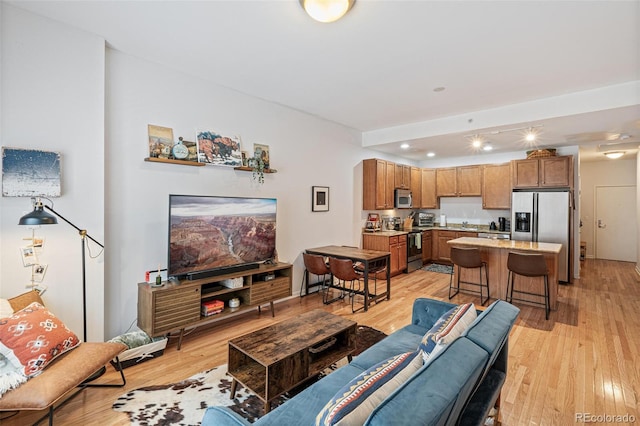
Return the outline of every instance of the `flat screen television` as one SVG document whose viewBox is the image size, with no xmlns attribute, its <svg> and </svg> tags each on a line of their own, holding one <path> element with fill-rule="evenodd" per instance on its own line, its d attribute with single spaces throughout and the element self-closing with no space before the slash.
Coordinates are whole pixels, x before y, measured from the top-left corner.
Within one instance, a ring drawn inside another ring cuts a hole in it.
<svg viewBox="0 0 640 426">
<path fill-rule="evenodd" d="M 170 194 L 169 199 L 169 230 L 168 275 L 180 278 L 196 279 L 259 267 L 260 263 L 274 259 L 276 251 L 276 199 L 271 198 L 177 195 Z"/>
</svg>

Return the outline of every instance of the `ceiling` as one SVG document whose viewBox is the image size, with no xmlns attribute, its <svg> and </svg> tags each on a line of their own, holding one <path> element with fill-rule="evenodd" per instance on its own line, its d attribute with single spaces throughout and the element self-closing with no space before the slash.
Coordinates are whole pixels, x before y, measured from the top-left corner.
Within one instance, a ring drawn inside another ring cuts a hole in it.
<svg viewBox="0 0 640 426">
<path fill-rule="evenodd" d="M 494 148 L 493 153 L 505 153 L 543 147 L 580 146 L 585 159 L 603 158 L 597 146 L 607 144 L 624 144 L 600 149 L 624 148 L 629 159 L 640 143 L 640 0 L 602 1 L 443 1 L 359 0 L 342 20 L 326 25 L 314 21 L 305 14 L 297 0 L 169 1 L 27 1 L 1 0 L 6 3 L 103 37 L 111 48 L 170 67 L 229 88 L 361 131 L 363 146 L 416 161 L 427 161 L 426 151 L 433 151 L 438 159 L 485 153 L 470 150 L 470 136 L 481 132 Z M 540 136 L 533 147 L 522 142 L 522 129 L 534 125 Z M 409 149 L 400 149 L 401 143 L 409 143 Z"/>
</svg>

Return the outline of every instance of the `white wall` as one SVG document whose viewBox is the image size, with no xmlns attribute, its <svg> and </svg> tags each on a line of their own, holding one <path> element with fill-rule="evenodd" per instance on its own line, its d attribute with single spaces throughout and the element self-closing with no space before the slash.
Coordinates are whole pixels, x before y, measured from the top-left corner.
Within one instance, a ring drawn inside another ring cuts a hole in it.
<svg viewBox="0 0 640 426">
<path fill-rule="evenodd" d="M 136 318 L 137 283 L 143 280 L 145 270 L 156 268 L 158 264 L 166 265 L 168 225 L 168 193 L 273 197 L 278 199 L 277 225 L 277 247 L 280 260 L 294 263 L 293 291 L 298 295 L 302 269 L 301 252 L 306 248 L 330 244 L 360 245 L 360 230 L 364 222 L 361 212 L 362 194 L 362 160 L 376 155 L 360 147 L 360 134 L 342 126 L 247 96 L 170 69 L 108 49 L 107 54 L 107 146 L 106 153 L 107 197 L 106 225 L 107 259 L 107 335 L 114 335 L 125 331 Z M 279 173 L 266 175 L 264 185 L 253 183 L 251 173 L 215 166 L 197 167 L 143 162 L 147 155 L 147 123 L 174 128 L 174 138 L 180 136 L 194 141 L 196 129 L 209 129 L 242 136 L 242 150 L 252 151 L 253 142 L 269 144 L 271 164 Z M 330 186 L 330 212 L 311 212 L 311 189 L 313 185 Z"/>
<path fill-rule="evenodd" d="M 1 19 L 0 126 L 0 142 L 3 147 L 38 149 L 60 152 L 62 168 L 62 196 L 53 200 L 56 210 L 100 241 L 104 240 L 104 171 L 103 162 L 104 138 L 104 40 L 100 38 L 0 3 Z M 80 336 L 82 336 L 81 241 L 77 231 L 63 222 L 56 226 L 44 226 L 35 233 L 45 238 L 45 246 L 40 261 L 49 265 L 44 282 L 48 287 L 45 297 L 48 306 Z M 24 292 L 30 279 L 30 268 L 23 268 L 18 248 L 26 244 L 23 238 L 31 236 L 31 229 L 17 225 L 19 218 L 32 209 L 29 198 L 1 197 L 0 202 L 0 227 L 2 238 L 0 269 L 0 293 L 7 298 Z M 94 260 L 87 259 L 89 340 L 103 341 L 102 327 L 104 288 L 104 255 Z"/>
<path fill-rule="evenodd" d="M 595 209 L 595 190 L 596 186 L 609 186 L 636 185 L 637 177 L 637 170 L 636 159 L 620 159 L 616 160 L 604 159 L 606 160 L 591 162 L 583 162 L 581 166 L 581 219 L 583 225 L 581 229 L 581 240 L 587 242 L 587 257 L 592 258 L 595 256 L 595 224 L 596 218 L 594 217 Z"/>
</svg>

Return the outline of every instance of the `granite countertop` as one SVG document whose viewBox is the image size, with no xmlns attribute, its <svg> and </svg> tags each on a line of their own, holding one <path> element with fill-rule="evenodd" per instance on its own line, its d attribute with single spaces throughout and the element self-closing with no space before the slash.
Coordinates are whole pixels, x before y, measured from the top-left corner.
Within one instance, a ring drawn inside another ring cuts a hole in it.
<svg viewBox="0 0 640 426">
<path fill-rule="evenodd" d="M 464 232 L 476 232 L 496 234 L 501 234 L 510 235 L 510 232 L 504 231 L 493 230 L 489 230 L 488 226 L 468 227 L 465 228 L 461 226 L 451 225 L 453 226 L 442 227 L 438 226 L 422 227 L 413 227 L 408 230 L 403 229 L 401 230 L 385 230 L 377 231 L 373 232 L 364 230 L 363 233 L 366 234 L 372 234 L 384 236 L 390 236 L 403 235 L 409 232 L 414 231 L 443 230 L 459 231 Z"/>
<path fill-rule="evenodd" d="M 458 245 L 502 249 L 511 249 L 544 253 L 560 253 L 562 248 L 562 244 L 539 242 L 508 240 L 500 240 L 483 238 L 463 237 L 448 241 L 447 243 L 453 245 Z"/>
</svg>

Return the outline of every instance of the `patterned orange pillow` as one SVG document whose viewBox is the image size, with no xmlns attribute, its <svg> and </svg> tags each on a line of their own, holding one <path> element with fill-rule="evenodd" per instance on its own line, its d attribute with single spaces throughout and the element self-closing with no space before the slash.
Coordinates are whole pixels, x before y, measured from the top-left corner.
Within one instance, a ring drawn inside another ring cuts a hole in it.
<svg viewBox="0 0 640 426">
<path fill-rule="evenodd" d="M 24 375 L 28 377 L 32 377 L 38 374 L 52 361 L 60 355 L 76 347 L 80 342 L 77 336 L 72 332 L 56 317 L 43 306 L 36 301 L 21 310 L 16 312 L 12 316 L 0 319 L 0 352 L 17 368 L 21 368 Z"/>
</svg>

